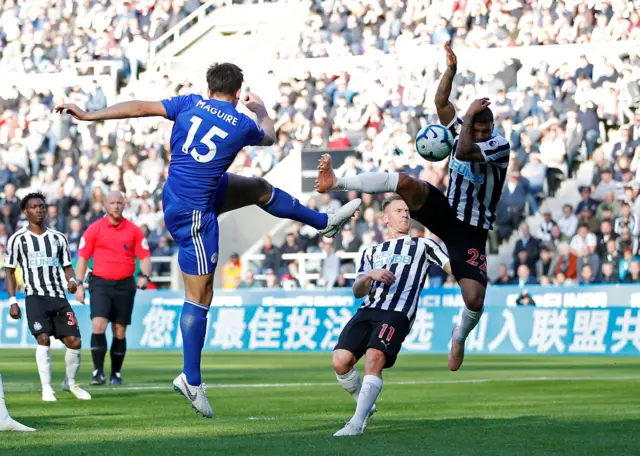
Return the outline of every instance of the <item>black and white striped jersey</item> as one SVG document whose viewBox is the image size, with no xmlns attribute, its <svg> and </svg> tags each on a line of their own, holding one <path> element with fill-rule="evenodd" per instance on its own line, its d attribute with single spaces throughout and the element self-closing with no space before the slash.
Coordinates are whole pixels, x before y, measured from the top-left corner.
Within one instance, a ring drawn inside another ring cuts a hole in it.
<svg viewBox="0 0 640 456">
<path fill-rule="evenodd" d="M 484 162 L 468 162 L 459 160 L 455 157 L 460 132 L 462 128 L 463 120 L 456 116 L 447 127 L 454 137 L 454 144 L 452 149 L 449 170 L 449 183 L 447 193 L 447 198 L 451 206 L 456 212 L 458 219 L 470 225 L 490 230 L 496 217 L 497 204 L 501 196 L 506 176 L 510 152 L 510 144 L 505 138 L 499 135 L 492 136 L 488 141 L 475 144 L 479 147 L 484 157 Z"/>
<path fill-rule="evenodd" d="M 37 235 L 23 227 L 9 238 L 5 258 L 5 267 L 15 268 L 19 265 L 22 270 L 26 295 L 32 295 L 65 298 L 66 279 L 62 268 L 71 265 L 71 260 L 67 239 L 62 233 L 48 228 L 42 235 Z"/>
<path fill-rule="evenodd" d="M 358 272 L 358 278 L 373 269 L 387 269 L 395 275 L 396 279 L 395 283 L 389 286 L 381 282 L 373 281 L 368 294 L 360 308 L 374 308 L 402 312 L 412 321 L 415 316 L 420 294 L 425 282 L 430 266 L 435 265 L 442 267 L 448 263 L 449 259 L 447 255 L 437 242 L 424 238 L 413 238 L 408 235 L 400 238 L 388 240 L 378 245 L 365 249 L 360 260 Z"/>
</svg>

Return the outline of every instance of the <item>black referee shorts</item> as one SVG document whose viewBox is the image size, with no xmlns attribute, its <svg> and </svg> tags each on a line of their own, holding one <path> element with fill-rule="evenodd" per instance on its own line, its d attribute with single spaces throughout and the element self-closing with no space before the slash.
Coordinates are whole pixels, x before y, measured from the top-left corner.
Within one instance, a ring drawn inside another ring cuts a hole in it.
<svg viewBox="0 0 640 456">
<path fill-rule="evenodd" d="M 104 318 L 113 323 L 118 323 L 127 326 L 131 323 L 131 319 L 136 291 L 136 284 L 133 277 L 120 280 L 108 280 L 92 275 L 89 282 L 91 318 L 100 317 Z"/>
<path fill-rule="evenodd" d="M 352 352 L 358 361 L 366 352 L 368 348 L 374 348 L 381 351 L 386 355 L 385 368 L 389 368 L 394 365 L 403 343 L 410 331 L 411 326 L 408 318 L 404 313 L 396 311 L 363 308 L 359 310 L 346 325 L 339 336 L 338 342 L 334 350 L 341 349 Z"/>
<path fill-rule="evenodd" d="M 25 300 L 27 321 L 31 332 L 35 337 L 41 334 L 48 334 L 59 340 L 69 336 L 80 337 L 80 332 L 74 311 L 67 300 L 62 298 L 46 296 L 28 295 Z"/>
</svg>

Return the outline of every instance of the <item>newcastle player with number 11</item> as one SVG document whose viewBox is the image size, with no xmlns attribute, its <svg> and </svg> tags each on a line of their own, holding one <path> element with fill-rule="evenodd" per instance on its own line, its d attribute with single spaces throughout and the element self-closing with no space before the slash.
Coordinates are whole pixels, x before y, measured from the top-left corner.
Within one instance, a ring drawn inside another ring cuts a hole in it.
<svg viewBox="0 0 640 456">
<path fill-rule="evenodd" d="M 91 396 L 76 383 L 76 377 L 80 367 L 81 357 L 81 336 L 75 315 L 66 297 L 65 292 L 74 293 L 78 285 L 71 262 L 67 238 L 61 233 L 44 226 L 46 199 L 41 193 L 30 193 L 23 198 L 20 204 L 21 209 L 28 221 L 28 226 L 19 230 L 9 238 L 5 261 L 7 290 L 11 304 L 10 315 L 13 319 L 21 319 L 21 310 L 15 297 L 16 291 L 15 269 L 20 264 L 25 285 L 27 319 L 30 330 L 37 340 L 36 361 L 42 385 L 42 400 L 49 402 L 57 401 L 51 384 L 50 336 L 60 340 L 68 347 L 65 357 L 66 367 L 66 377 L 61 388 L 82 400 L 90 400 Z"/>
<path fill-rule="evenodd" d="M 333 354 L 333 366 L 339 383 L 357 402 L 355 414 L 343 429 L 333 435 L 338 436 L 355 436 L 364 432 L 368 418 L 376 411 L 375 402 L 382 389 L 382 371 L 394 365 L 404 340 L 409 333 L 416 315 L 420 294 L 431 265 L 436 265 L 451 274 L 449 258 L 434 240 L 423 238 L 413 238 L 409 236 L 411 217 L 409 208 L 399 195 L 383 201 L 384 220 L 390 238 L 381 244 L 365 249 L 360 260 L 357 278 L 353 286 L 354 295 L 358 298 L 365 298 L 358 311 L 342 330 Z M 365 355 L 364 378 L 362 382 L 354 365 Z"/>
</svg>

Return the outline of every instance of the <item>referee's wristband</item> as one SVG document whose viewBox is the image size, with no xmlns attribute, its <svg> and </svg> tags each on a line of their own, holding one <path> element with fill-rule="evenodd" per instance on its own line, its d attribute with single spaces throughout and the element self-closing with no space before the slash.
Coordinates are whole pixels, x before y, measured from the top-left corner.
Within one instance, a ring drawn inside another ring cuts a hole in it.
<svg viewBox="0 0 640 456">
<path fill-rule="evenodd" d="M 150 280 L 149 276 L 142 274 L 140 274 L 139 277 L 141 277 L 147 280 L 148 281 Z"/>
<path fill-rule="evenodd" d="M 71 278 L 70 280 L 69 278 L 69 282 L 78 285 L 79 283 L 75 278 Z"/>
<path fill-rule="evenodd" d="M 9 296 L 9 302 L 11 305 L 16 304 L 17 304 L 17 298 L 15 296 L 11 296 L 10 298 Z"/>
</svg>

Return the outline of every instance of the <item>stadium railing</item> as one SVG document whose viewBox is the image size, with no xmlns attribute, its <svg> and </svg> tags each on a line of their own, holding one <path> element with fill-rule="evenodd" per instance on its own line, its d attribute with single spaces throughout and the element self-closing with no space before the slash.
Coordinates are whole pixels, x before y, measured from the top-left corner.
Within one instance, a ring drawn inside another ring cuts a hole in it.
<svg viewBox="0 0 640 456">
<path fill-rule="evenodd" d="M 205 19 L 209 17 L 211 13 L 220 7 L 227 7 L 236 4 L 243 4 L 243 0 L 209 0 L 153 42 L 150 47 L 150 61 L 152 64 L 156 61 L 156 57 L 159 52 L 186 36 L 188 31 L 199 25 L 204 23 Z M 193 34 L 179 46 L 183 49 L 203 36 L 202 34 Z M 276 3 L 284 3 L 302 0 L 256 0 L 251 4 Z M 234 25 L 240 25 L 243 18 L 239 18 L 234 21 Z"/>
<path fill-rule="evenodd" d="M 317 281 L 322 275 L 316 272 L 307 272 L 308 262 L 320 262 L 328 256 L 324 253 L 296 253 L 294 254 L 282 254 L 280 258 L 284 261 L 296 261 L 298 269 L 296 278 L 298 279 L 301 287 L 304 287 L 312 281 Z M 252 254 L 243 256 L 242 270 L 243 276 L 247 268 L 246 264 L 253 262 L 262 262 L 265 258 L 265 254 Z M 348 252 L 336 252 L 336 255 L 342 260 L 354 260 L 354 267 L 361 254 L 357 252 L 352 253 Z M 355 279 L 357 273 L 353 272 L 351 273 L 344 273 L 345 279 Z M 256 280 L 264 280 L 267 276 L 261 273 L 254 276 Z"/>
<path fill-rule="evenodd" d="M 244 70 L 247 81 L 263 77 L 267 69 L 273 71 L 279 76 L 296 76 L 308 71 L 313 75 L 350 73 L 363 70 L 372 71 L 382 71 L 383 76 L 389 68 L 400 67 L 408 73 L 415 69 L 423 69 L 431 63 L 444 64 L 440 45 L 417 45 L 409 51 L 394 54 L 312 58 L 303 58 L 275 60 L 269 55 L 238 55 L 236 61 Z M 604 56 L 620 71 L 623 63 L 616 57 L 622 54 L 636 52 L 638 45 L 637 41 L 628 40 L 608 43 L 593 43 L 519 47 L 489 48 L 484 49 L 462 48 L 456 50 L 458 60 L 471 69 L 478 75 L 495 74 L 502 68 L 503 63 L 518 59 L 527 68 L 537 67 L 543 64 L 554 66 L 562 64 L 568 61 L 577 62 L 580 55 L 584 54 L 592 61 Z M 206 59 L 196 60 L 180 56 L 168 56 L 155 62 L 156 67 L 166 73 L 187 76 L 207 67 L 210 62 Z M 421 55 L 418 60 L 415 55 Z"/>
<path fill-rule="evenodd" d="M 156 40 L 151 43 L 150 50 L 151 61 L 155 60 L 156 54 L 170 44 L 177 41 L 185 32 L 204 20 L 217 6 L 221 2 L 218 0 L 209 0 L 177 24 Z M 226 0 L 224 4 L 231 4 L 233 0 Z"/>
<path fill-rule="evenodd" d="M 38 91 L 45 87 L 51 90 L 72 87 L 76 85 L 89 92 L 94 79 L 98 82 L 108 100 L 115 100 L 118 71 L 121 65 L 118 61 L 106 60 L 103 61 L 78 62 L 57 73 L 27 73 L 11 71 L 0 71 L 0 78 L 3 88 L 9 88 L 14 85 L 21 90 L 32 89 Z"/>
<path fill-rule="evenodd" d="M 171 273 L 165 276 L 163 275 L 153 275 L 150 277 L 150 281 L 156 283 L 172 283 L 172 275 Z M 173 256 L 155 256 L 157 257 L 151 256 L 150 260 L 152 264 L 166 263 L 173 264 L 174 258 Z M 170 269 L 173 270 L 173 267 Z"/>
</svg>

